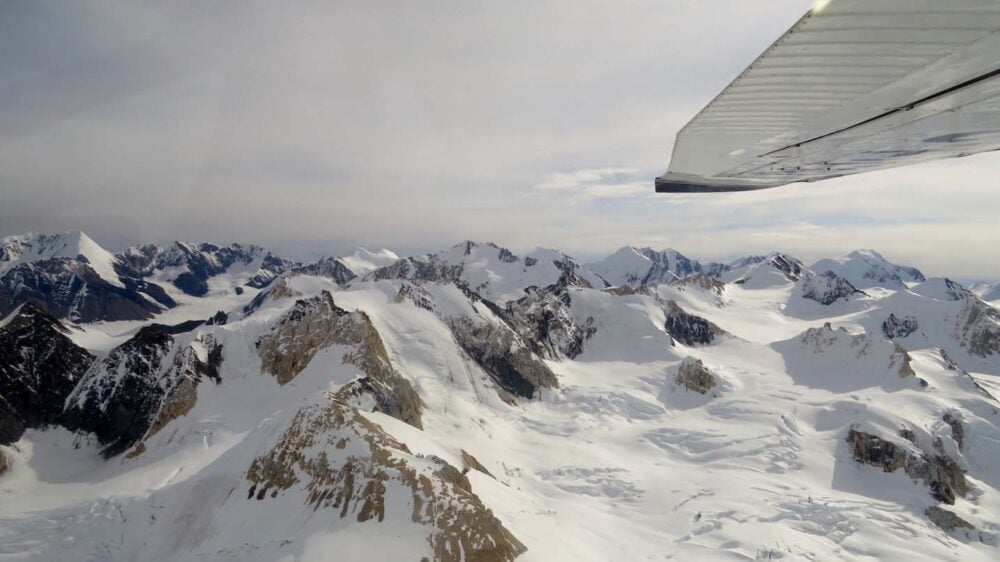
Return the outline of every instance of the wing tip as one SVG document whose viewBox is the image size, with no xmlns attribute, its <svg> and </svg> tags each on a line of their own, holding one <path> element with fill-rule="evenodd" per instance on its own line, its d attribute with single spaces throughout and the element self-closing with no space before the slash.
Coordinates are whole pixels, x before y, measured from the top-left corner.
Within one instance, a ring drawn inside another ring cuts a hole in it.
<svg viewBox="0 0 1000 562">
<path fill-rule="evenodd" d="M 721 178 L 712 178 L 672 172 L 668 172 L 655 179 L 655 193 L 713 193 L 749 191 L 772 188 L 784 184 L 765 183 L 742 180 L 737 180 Z"/>
</svg>

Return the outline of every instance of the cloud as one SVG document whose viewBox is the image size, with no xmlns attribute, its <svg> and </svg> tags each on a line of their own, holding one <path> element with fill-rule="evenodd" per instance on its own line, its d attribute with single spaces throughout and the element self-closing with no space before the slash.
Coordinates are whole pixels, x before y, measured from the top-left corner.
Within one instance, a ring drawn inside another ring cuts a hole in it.
<svg viewBox="0 0 1000 562">
<path fill-rule="evenodd" d="M 493 240 L 519 250 L 546 245 L 591 258 L 627 243 L 668 247 L 711 259 L 779 248 L 804 253 L 873 247 L 928 268 L 999 276 L 992 213 L 1000 204 L 993 180 L 1000 156 L 988 155 L 752 193 L 697 196 L 653 195 L 653 178 L 666 168 L 676 131 L 810 6 L 810 0 L 667 2 L 660 0 L 543 0 L 519 4 L 449 0 L 434 3 L 324 2 L 281 3 L 245 2 L 132 4 L 98 1 L 7 3 L 0 13 L 0 235 L 27 230 L 83 229 L 115 250 L 139 241 L 176 239 L 257 242 L 294 255 L 342 252 L 356 245 L 393 248 L 403 253 L 436 249 L 467 238 Z"/>
<path fill-rule="evenodd" d="M 640 197 L 651 195 L 649 176 L 641 174 L 638 170 L 631 168 L 615 168 L 599 168 L 549 174 L 533 187 L 538 190 L 551 190 L 563 192 L 562 196 L 576 201 L 607 198 Z"/>
</svg>

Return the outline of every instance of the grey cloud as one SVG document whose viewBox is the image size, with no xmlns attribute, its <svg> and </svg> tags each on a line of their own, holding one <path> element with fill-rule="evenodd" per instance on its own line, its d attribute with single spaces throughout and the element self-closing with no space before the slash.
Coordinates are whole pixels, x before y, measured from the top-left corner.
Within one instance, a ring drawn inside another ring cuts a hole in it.
<svg viewBox="0 0 1000 562">
<path fill-rule="evenodd" d="M 809 6 L 809 0 L 695 2 L 652 0 L 550 2 L 182 2 L 135 4 L 112 2 L 12 2 L 0 9 L 0 235 L 26 230 L 84 229 L 112 248 L 143 240 L 185 239 L 244 240 L 307 255 L 344 251 L 355 245 L 414 251 L 438 248 L 468 238 L 495 240 L 521 250 L 545 245 L 592 257 L 626 243 L 672 247 L 707 258 L 780 248 L 805 251 L 872 246 L 929 265 L 1000 275 L 988 260 L 995 237 L 988 215 L 998 202 L 989 180 L 997 157 L 969 158 L 969 164 L 942 163 L 760 193 L 701 197 L 653 196 L 651 179 L 666 167 L 675 131 Z M 970 235 L 961 256 L 941 244 L 949 228 Z"/>
</svg>

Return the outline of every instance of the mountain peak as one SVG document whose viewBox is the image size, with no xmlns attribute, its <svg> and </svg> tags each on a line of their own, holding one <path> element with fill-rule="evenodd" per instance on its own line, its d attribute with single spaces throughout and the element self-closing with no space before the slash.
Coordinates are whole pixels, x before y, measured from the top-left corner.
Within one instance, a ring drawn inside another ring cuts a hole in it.
<svg viewBox="0 0 1000 562">
<path fill-rule="evenodd" d="M 0 274 L 19 263 L 60 258 L 69 259 L 78 259 L 82 256 L 84 260 L 100 277 L 112 284 L 121 287 L 123 286 L 115 270 L 118 259 L 98 244 L 83 231 L 75 230 L 54 234 L 43 234 L 35 232 L 19 235 L 10 236 L 0 239 Z"/>
<path fill-rule="evenodd" d="M 355 274 L 360 277 L 374 270 L 394 263 L 400 259 L 398 255 L 390 250 L 384 248 L 380 250 L 373 252 L 361 247 L 356 247 L 351 254 L 340 257 L 339 260 Z"/>
<path fill-rule="evenodd" d="M 877 251 L 869 249 L 860 249 L 851 252 L 845 256 L 820 260 L 812 265 L 812 269 L 820 273 L 827 271 L 831 271 L 847 279 L 854 285 L 860 289 L 879 287 L 891 289 L 902 289 L 906 287 L 907 282 L 921 282 L 926 279 L 921 272 L 915 268 L 907 266 L 902 266 L 892 263 Z"/>
</svg>

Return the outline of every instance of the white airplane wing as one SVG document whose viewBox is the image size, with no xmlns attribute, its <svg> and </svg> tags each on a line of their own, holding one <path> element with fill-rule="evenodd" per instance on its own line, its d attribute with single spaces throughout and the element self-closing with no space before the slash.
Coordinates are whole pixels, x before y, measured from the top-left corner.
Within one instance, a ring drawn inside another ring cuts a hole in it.
<svg viewBox="0 0 1000 562">
<path fill-rule="evenodd" d="M 822 0 L 751 64 L 678 133 L 668 171 L 656 180 L 657 192 L 711 192 L 761 189 L 797 182 L 807 182 L 897 166 L 1000 149 L 1000 0 Z"/>
</svg>

